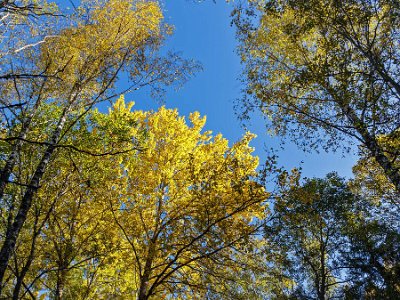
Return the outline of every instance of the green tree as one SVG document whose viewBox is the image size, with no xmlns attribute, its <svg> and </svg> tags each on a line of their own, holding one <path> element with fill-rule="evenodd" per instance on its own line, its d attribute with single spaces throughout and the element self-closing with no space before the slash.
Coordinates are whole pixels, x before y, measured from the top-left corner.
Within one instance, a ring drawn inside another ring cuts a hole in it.
<svg viewBox="0 0 400 300">
<path fill-rule="evenodd" d="M 273 214 L 265 229 L 265 237 L 271 256 L 275 256 L 275 269 L 282 270 L 282 275 L 274 280 L 280 280 L 293 281 L 293 286 L 282 290 L 277 289 L 275 297 L 279 299 L 288 299 L 292 297 L 303 299 L 332 299 L 341 295 L 341 288 L 346 281 L 343 276 L 342 272 L 347 269 L 347 265 L 339 259 L 340 251 L 348 250 L 349 240 L 342 230 L 347 226 L 346 220 L 347 215 L 352 213 L 358 200 L 350 191 L 343 180 L 333 173 L 322 179 L 307 179 L 305 183 L 300 186 L 295 178 L 289 178 L 284 175 L 281 176 L 281 195 L 276 198 L 273 208 Z"/>
<path fill-rule="evenodd" d="M 361 196 L 366 200 L 358 207 L 358 212 L 353 214 L 353 218 L 347 220 L 348 225 L 344 233 L 350 238 L 351 242 L 349 250 L 343 253 L 343 258 L 349 266 L 351 282 L 346 291 L 346 297 L 350 299 L 377 299 L 395 299 L 400 297 L 400 287 L 398 279 L 400 275 L 400 233 L 398 195 L 393 184 L 387 178 L 375 160 L 369 157 L 366 152 L 353 168 L 355 178 L 349 182 L 353 192 Z M 379 141 L 383 148 L 392 155 L 394 164 L 398 167 L 399 163 L 396 155 L 399 144 L 398 131 L 392 137 L 380 136 Z"/>
<path fill-rule="evenodd" d="M 345 233 L 351 241 L 349 249 L 342 254 L 342 258 L 348 266 L 348 284 L 344 289 L 345 299 L 396 299 L 400 297 L 400 285 L 398 279 L 400 275 L 400 230 L 398 222 L 398 209 L 391 213 L 392 217 L 384 209 L 375 209 L 376 211 L 368 218 L 359 218 L 348 223 L 348 227 Z"/>
<path fill-rule="evenodd" d="M 249 6 L 236 9 L 235 20 L 241 45 L 239 50 L 245 67 L 246 96 L 243 103 L 245 110 L 259 109 L 271 119 L 271 127 L 274 132 L 283 135 L 287 134 L 306 149 L 322 146 L 326 149 L 334 149 L 343 145 L 344 140 L 361 145 L 380 167 L 399 193 L 400 189 L 400 170 L 393 161 L 392 155 L 378 141 L 380 135 L 391 137 L 400 126 L 399 112 L 400 86 L 400 53 L 398 49 L 399 40 L 400 8 L 398 1 L 386 0 L 348 0 L 344 1 L 322 0 L 300 1 L 267 0 L 263 1 L 249 1 Z"/>
<path fill-rule="evenodd" d="M 265 272 L 273 282 L 282 282 L 271 289 L 272 299 L 330 299 L 338 297 L 348 299 L 395 299 L 399 297 L 400 288 L 398 282 L 400 254 L 400 232 L 398 218 L 398 205 L 383 197 L 378 203 L 375 195 L 354 193 L 347 182 L 333 173 L 322 179 L 307 179 L 303 185 L 298 184 L 298 175 L 288 177 L 284 173 L 281 177 L 281 193 L 274 201 L 273 212 L 266 226 L 265 235 L 265 260 Z"/>
</svg>

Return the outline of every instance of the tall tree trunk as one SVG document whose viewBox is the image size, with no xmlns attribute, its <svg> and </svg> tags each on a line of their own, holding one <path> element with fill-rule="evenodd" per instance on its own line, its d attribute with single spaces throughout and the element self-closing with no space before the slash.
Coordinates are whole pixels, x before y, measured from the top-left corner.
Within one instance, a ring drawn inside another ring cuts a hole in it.
<svg viewBox="0 0 400 300">
<path fill-rule="evenodd" d="M 378 142 L 375 135 L 370 133 L 365 123 L 361 120 L 359 118 L 351 107 L 347 104 L 343 104 L 342 101 L 338 101 L 338 103 L 341 107 L 343 112 L 352 123 L 354 127 L 363 139 L 364 144 L 379 165 L 380 165 L 388 179 L 389 179 L 394 186 L 398 194 L 400 195 L 400 169 L 396 167 L 392 161 L 386 156 L 384 151 L 382 147 Z"/>
<path fill-rule="evenodd" d="M 0 176 L 0 200 L 3 198 L 6 185 L 9 183 L 10 176 L 13 171 L 16 161 L 19 152 L 23 142 L 23 139 L 25 139 L 29 129 L 32 119 L 35 115 L 41 103 L 40 96 L 36 101 L 32 109 L 26 118 L 23 119 L 21 126 L 21 130 L 17 137 L 13 146 L 12 147 L 10 155 L 8 157 L 5 165 L 1 171 Z M 1 280 L 0 283 L 1 285 Z"/>
<path fill-rule="evenodd" d="M 140 286 L 138 296 L 138 300 L 147 300 L 148 298 L 148 284 L 151 272 L 151 269 L 154 256 L 155 252 L 155 244 L 153 240 L 151 240 L 150 246 L 148 254 L 144 268 L 143 275 L 141 275 L 140 282 Z"/>
<path fill-rule="evenodd" d="M 14 287 L 13 294 L 13 300 L 18 300 L 24 280 L 25 277 L 28 271 L 29 270 L 34 258 L 35 248 L 34 244 L 33 242 L 32 246 L 28 259 L 17 278 L 16 283 Z M 38 235 L 35 235 L 34 239 L 36 240 L 36 236 Z"/>
<path fill-rule="evenodd" d="M 147 282 L 145 277 L 142 277 L 141 279 L 139 291 L 138 296 L 138 300 L 146 300 L 147 298 Z"/>
<path fill-rule="evenodd" d="M 66 268 L 62 267 L 61 269 L 57 271 L 57 283 L 55 293 L 55 298 L 56 300 L 60 300 L 64 298 L 63 297 L 65 286 L 66 272 L 67 274 Z"/>
<path fill-rule="evenodd" d="M 163 183 L 161 186 L 161 193 L 159 196 L 157 206 L 155 211 L 156 217 L 154 221 L 154 230 L 152 238 L 151 237 L 148 253 L 145 264 L 143 274 L 140 280 L 140 285 L 138 297 L 138 300 L 147 300 L 150 295 L 148 295 L 148 282 L 151 274 L 151 270 L 153 262 L 154 257 L 156 253 L 156 247 L 159 231 L 159 226 L 160 224 L 164 198 L 165 186 Z M 151 295 L 151 290 L 150 293 Z"/>
<path fill-rule="evenodd" d="M 0 200 L 2 199 L 4 195 L 4 191 L 6 187 L 9 182 L 11 173 L 12 173 L 17 160 L 18 154 L 22 145 L 22 140 L 25 139 L 27 134 L 29 130 L 29 127 L 33 113 L 32 113 L 30 117 L 22 124 L 22 128 L 12 147 L 11 152 L 8 157 L 6 162 L 0 174 Z"/>
<path fill-rule="evenodd" d="M 33 235 L 31 243 L 31 246 L 27 260 L 20 273 L 18 274 L 15 286 L 14 287 L 13 296 L 13 300 L 18 300 L 24 281 L 25 277 L 29 270 L 35 257 L 37 236 L 38 237 L 42 231 L 42 229 L 49 216 L 51 211 L 53 211 L 51 207 L 50 209 L 47 213 L 45 218 L 41 223 L 39 226 L 39 214 L 36 214 L 35 219 L 35 221 L 33 231 Z"/>
<path fill-rule="evenodd" d="M 0 296 L 3 288 L 3 281 L 10 257 L 14 251 L 16 242 L 21 229 L 25 222 L 32 203 L 33 197 L 39 188 L 41 180 L 49 163 L 57 144 L 66 120 L 66 116 L 69 108 L 65 108 L 56 128 L 53 133 L 49 145 L 46 149 L 39 164 L 38 165 L 34 174 L 30 181 L 20 204 L 17 215 L 15 217 L 11 228 L 7 231 L 5 239 L 0 252 Z"/>
<path fill-rule="evenodd" d="M 321 271 L 321 276 L 319 292 L 319 300 L 325 300 L 326 288 L 326 277 L 325 258 L 325 248 L 322 242 L 321 241 L 320 248 L 320 261 L 321 267 L 320 265 Z"/>
</svg>

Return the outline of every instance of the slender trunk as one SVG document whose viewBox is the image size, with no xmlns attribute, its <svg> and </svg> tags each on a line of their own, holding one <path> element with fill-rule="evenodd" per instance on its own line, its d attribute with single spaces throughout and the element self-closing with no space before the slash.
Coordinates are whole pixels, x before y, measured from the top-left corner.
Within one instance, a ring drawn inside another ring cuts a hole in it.
<svg viewBox="0 0 400 300">
<path fill-rule="evenodd" d="M 141 279 L 139 292 L 138 296 L 138 300 L 146 300 L 147 298 L 147 294 L 146 296 L 147 290 L 147 282 L 148 278 L 142 277 Z"/>
<path fill-rule="evenodd" d="M 62 192 L 59 192 L 46 214 L 43 220 L 39 223 L 39 213 L 36 214 L 34 226 L 33 231 L 33 236 L 32 238 L 30 252 L 26 263 L 23 267 L 17 278 L 13 293 L 13 300 L 18 300 L 20 294 L 22 286 L 26 287 L 24 283 L 24 279 L 30 268 L 35 257 L 36 247 L 36 241 L 38 237 L 41 233 L 44 226 L 48 220 L 54 208 L 56 202 L 58 198 Z M 30 292 L 27 288 L 27 292 L 31 293 Z"/>
<path fill-rule="evenodd" d="M 3 198 L 5 189 L 7 184 L 9 183 L 11 173 L 12 173 L 22 144 L 22 140 L 25 139 L 29 129 L 29 125 L 30 125 L 33 113 L 32 113 L 30 117 L 22 124 L 22 128 L 13 146 L 12 147 L 11 152 L 8 157 L 6 163 L 1 171 L 0 176 L 0 200 Z"/>
<path fill-rule="evenodd" d="M 315 275 L 316 275 L 314 281 L 314 287 L 317 294 L 317 299 L 320 300 L 321 300 L 321 292 L 320 287 L 321 287 L 319 275 L 318 273 L 319 271 L 317 268 Z"/>
<path fill-rule="evenodd" d="M 63 299 L 64 290 L 65 286 L 66 272 L 67 274 L 66 268 L 61 268 L 63 269 L 58 270 L 57 275 L 57 282 L 55 294 L 55 299 L 57 300 L 59 300 Z"/>
<path fill-rule="evenodd" d="M 27 217 L 27 215 L 31 207 L 33 197 L 39 188 L 40 182 L 49 163 L 57 144 L 66 120 L 66 115 L 68 111 L 67 107 L 63 113 L 56 128 L 53 133 L 50 144 L 46 149 L 39 164 L 38 165 L 34 174 L 31 179 L 19 206 L 18 212 L 11 227 L 7 232 L 3 245 L 0 252 L 0 294 L 1 296 L 3 285 L 3 279 L 11 256 L 14 251 L 17 238 L 24 223 Z"/>
<path fill-rule="evenodd" d="M 24 280 L 25 277 L 30 268 L 35 256 L 36 244 L 37 237 L 38 237 L 44 224 L 44 221 L 41 226 L 37 229 L 38 220 L 38 216 L 36 216 L 34 228 L 33 232 L 34 231 L 32 239 L 30 252 L 26 262 L 17 278 L 13 293 L 13 300 L 18 300 Z"/>
<path fill-rule="evenodd" d="M 138 296 L 138 300 L 147 300 L 148 298 L 148 283 L 151 273 L 151 269 L 155 252 L 155 243 L 152 239 L 150 242 L 150 246 L 149 251 L 147 256 L 143 274 L 140 279 L 140 286 Z"/>
<path fill-rule="evenodd" d="M 339 103 L 341 106 L 343 111 L 347 117 L 353 124 L 354 127 L 364 140 L 364 144 L 381 167 L 387 177 L 395 187 L 396 191 L 400 194 L 400 169 L 395 167 L 394 163 L 386 156 L 384 150 L 378 142 L 375 135 L 371 134 L 368 130 L 364 122 L 360 120 L 352 108 L 348 104 Z"/>
<path fill-rule="evenodd" d="M 138 300 L 147 300 L 149 296 L 148 293 L 148 283 L 151 273 L 151 269 L 156 250 L 156 245 L 159 232 L 159 228 L 163 206 L 165 188 L 165 184 L 161 184 L 161 193 L 159 197 L 155 213 L 156 217 L 154 221 L 154 230 L 153 235 L 150 241 L 150 243 L 143 274 L 141 277 L 138 298 Z"/>
<path fill-rule="evenodd" d="M 322 244 L 320 247 L 321 257 L 320 256 L 321 269 L 321 279 L 319 291 L 319 300 L 325 300 L 326 288 L 326 281 L 325 262 L 325 254 L 324 247 Z"/>
<path fill-rule="evenodd" d="M 326 298 L 327 282 L 326 283 L 327 279 L 326 260 L 327 256 L 326 250 L 326 246 L 328 242 L 329 231 L 328 228 L 325 234 L 324 229 L 325 228 L 326 228 L 322 219 L 321 217 L 319 226 L 320 230 L 319 244 L 320 258 L 321 275 L 320 290 L 320 295 L 319 300 L 325 300 Z"/>
<path fill-rule="evenodd" d="M 3 197 L 5 188 L 9 181 L 11 173 L 12 173 L 16 162 L 17 157 L 23 142 L 23 139 L 25 139 L 27 134 L 29 131 L 29 127 L 31 123 L 32 119 L 36 113 L 41 103 L 40 96 L 36 101 L 30 113 L 24 120 L 21 125 L 21 130 L 11 150 L 11 152 L 7 159 L 7 161 L 0 174 L 0 201 Z M 1 280 L 0 283 L 1 285 Z"/>
<path fill-rule="evenodd" d="M 33 261 L 34 253 L 34 251 L 31 251 L 27 262 L 21 271 L 21 272 L 17 278 L 16 283 L 14 287 L 13 294 L 13 300 L 18 300 L 23 284 L 24 279 Z"/>
</svg>

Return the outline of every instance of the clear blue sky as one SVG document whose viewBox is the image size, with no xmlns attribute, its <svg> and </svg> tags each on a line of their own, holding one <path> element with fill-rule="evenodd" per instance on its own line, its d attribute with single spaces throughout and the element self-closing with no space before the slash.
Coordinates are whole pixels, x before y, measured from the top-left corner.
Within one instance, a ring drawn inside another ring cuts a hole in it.
<svg viewBox="0 0 400 300">
<path fill-rule="evenodd" d="M 237 141 L 245 131 L 236 116 L 234 110 L 234 101 L 241 97 L 241 87 L 240 83 L 241 67 L 240 60 L 236 53 L 235 28 L 230 26 L 230 16 L 232 5 L 220 0 L 215 3 L 211 0 L 206 0 L 200 4 L 194 0 L 161 0 L 166 21 L 175 27 L 175 32 L 167 41 L 165 48 L 169 50 L 180 51 L 185 58 L 192 58 L 197 60 L 203 65 L 203 71 L 197 74 L 179 91 L 169 90 L 163 104 L 169 108 L 178 108 L 181 115 L 187 115 L 191 112 L 198 111 L 207 117 L 206 129 L 211 130 L 215 133 L 221 133 L 232 142 Z M 266 157 L 265 149 L 273 147 L 279 150 L 279 163 L 288 169 L 302 165 L 304 177 L 322 177 L 330 171 L 336 171 L 342 176 L 351 177 L 351 168 L 355 161 L 355 157 L 351 155 L 344 156 L 340 153 L 318 153 L 307 154 L 303 152 L 294 145 L 288 142 L 283 151 L 279 147 L 279 138 L 271 138 L 265 131 L 264 121 L 260 118 L 254 118 L 248 126 L 249 130 L 259 136 L 251 144 L 256 149 L 255 154 L 259 156 L 261 163 Z M 162 104 L 151 99 L 146 91 L 141 91 L 126 95 L 126 100 L 134 100 L 136 109 L 155 109 Z M 56 2 L 69 2 L 66 0 L 60 0 Z M 74 0 L 74 4 L 80 2 L 78 0 Z"/>
<path fill-rule="evenodd" d="M 216 133 L 221 133 L 232 142 L 237 140 L 243 135 L 244 130 L 234 112 L 234 101 L 241 96 L 241 88 L 239 80 L 241 73 L 241 66 L 239 57 L 235 53 L 236 46 L 235 29 L 230 26 L 230 16 L 232 5 L 220 0 L 215 4 L 210 0 L 200 3 L 190 0 L 165 0 L 163 4 L 166 21 L 175 26 L 175 34 L 168 39 L 166 48 L 181 51 L 184 57 L 199 60 L 203 66 L 203 71 L 199 73 L 180 90 L 167 92 L 165 106 L 172 108 L 178 107 L 180 113 L 186 115 L 193 111 L 198 111 L 203 115 L 207 116 L 206 128 Z M 278 152 L 280 158 L 278 163 L 289 169 L 300 165 L 302 160 L 303 175 L 307 177 L 321 177 L 331 171 L 336 171 L 342 176 L 351 177 L 351 168 L 355 161 L 355 157 L 351 155 L 344 156 L 340 153 L 335 153 L 306 154 L 291 143 L 286 143 L 285 149 Z M 258 136 L 252 144 L 261 161 L 265 160 L 266 155 L 265 148 L 275 147 L 279 150 L 279 139 L 268 136 L 265 131 L 264 120 L 255 117 L 247 127 Z M 132 94 L 126 98 L 136 101 L 136 107 L 142 109 L 155 108 L 160 104 L 144 95 L 138 95 Z"/>
</svg>

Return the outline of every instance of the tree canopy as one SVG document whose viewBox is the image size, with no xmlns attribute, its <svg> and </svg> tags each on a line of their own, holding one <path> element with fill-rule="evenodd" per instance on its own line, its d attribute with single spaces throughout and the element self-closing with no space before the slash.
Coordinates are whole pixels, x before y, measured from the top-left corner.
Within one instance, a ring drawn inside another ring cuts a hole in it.
<svg viewBox="0 0 400 300">
<path fill-rule="evenodd" d="M 145 87 L 146 97 L 162 99 L 170 86 L 179 87 L 201 68 L 199 64 L 167 49 L 165 41 L 173 32 L 173 25 L 166 22 L 164 2 L 155 0 L 103 0 L 70 2 L 71 9 L 65 9 L 65 3 L 40 0 L 0 0 L 0 299 L 234 299 L 238 300 L 295 299 L 400 299 L 400 232 L 399 211 L 400 171 L 399 42 L 400 6 L 397 0 L 320 0 L 300 1 L 278 0 L 253 0 L 230 3 L 244 72 L 243 117 L 251 117 L 251 110 L 260 110 L 267 118 L 270 132 L 291 138 L 306 151 L 358 148 L 358 159 L 353 168 L 353 178 L 343 178 L 333 171 L 322 178 L 304 178 L 301 167 L 286 171 L 272 154 L 261 166 L 252 146 L 256 135 L 248 131 L 231 141 L 206 127 L 206 117 L 195 111 L 182 116 L 177 109 L 162 105 L 152 110 L 139 110 L 133 101 L 137 90 Z"/>
<path fill-rule="evenodd" d="M 249 1 L 249 8 L 237 8 L 235 21 L 241 45 L 239 52 L 246 67 L 245 89 L 248 94 L 244 100 L 244 109 L 259 109 L 270 118 L 272 130 L 279 134 L 288 135 L 304 147 L 334 149 L 343 146 L 346 140 L 361 145 L 383 170 L 398 192 L 400 191 L 400 175 L 398 167 L 393 161 L 397 158 L 398 152 L 390 153 L 379 142 L 380 135 L 396 135 L 399 128 L 399 109 L 400 86 L 398 81 L 399 73 L 399 6 L 398 1 L 345 1 L 317 0 L 315 1 Z"/>
</svg>

